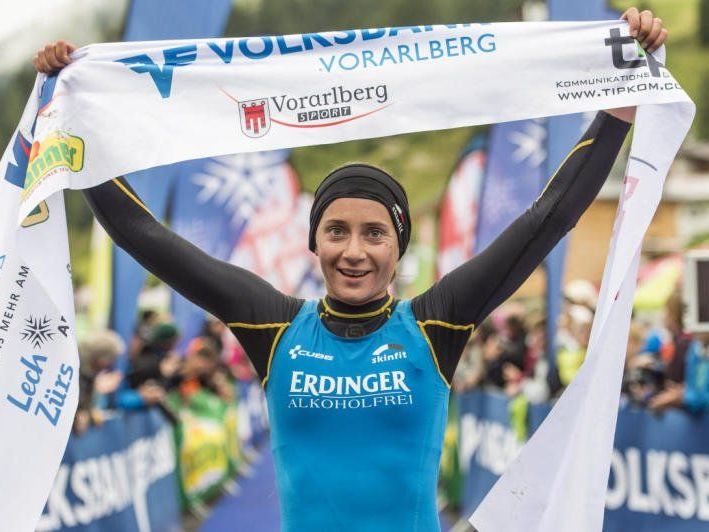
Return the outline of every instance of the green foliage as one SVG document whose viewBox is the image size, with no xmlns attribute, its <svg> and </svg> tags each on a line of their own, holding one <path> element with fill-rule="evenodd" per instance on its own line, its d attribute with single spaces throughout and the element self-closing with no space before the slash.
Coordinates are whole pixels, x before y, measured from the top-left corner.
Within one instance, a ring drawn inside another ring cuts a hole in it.
<svg viewBox="0 0 709 532">
<path fill-rule="evenodd" d="M 705 233 L 707 232 L 696 235 L 690 239 L 690 241 L 686 244 L 685 249 L 691 249 L 696 247 L 705 246 L 709 241 L 709 234 L 709 233 Z"/>
<path fill-rule="evenodd" d="M 242 0 L 235 3 L 225 35 L 238 36 L 268 34 L 277 35 L 342 29 L 384 27 L 441 23 L 486 22 L 519 19 L 519 10 L 524 0 L 478 0 L 474 2 L 458 0 L 387 0 L 359 0 L 347 2 L 340 0 L 290 0 L 286 2 L 277 2 L 265 0 Z"/>
<path fill-rule="evenodd" d="M 709 47 L 709 0 L 701 0 L 699 7 L 699 36 L 701 45 L 705 47 Z"/>
<path fill-rule="evenodd" d="M 697 104 L 697 113 L 695 117 L 695 128 L 696 136 L 702 140 L 709 140 L 709 70 L 702 71 L 699 89 L 696 100 Z"/>
<path fill-rule="evenodd" d="M 3 149 L 9 142 L 14 130 L 19 122 L 21 116 L 32 89 L 36 73 L 28 58 L 27 66 L 19 71 L 12 77 L 4 78 L 0 76 L 0 99 L 3 103 L 3 108 L 0 114 L 0 145 Z"/>
</svg>

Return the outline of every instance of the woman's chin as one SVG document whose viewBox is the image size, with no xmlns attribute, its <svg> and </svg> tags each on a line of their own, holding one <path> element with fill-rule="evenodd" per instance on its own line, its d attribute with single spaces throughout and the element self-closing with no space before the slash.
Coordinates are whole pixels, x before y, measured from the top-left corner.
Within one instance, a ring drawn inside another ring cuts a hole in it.
<svg viewBox="0 0 709 532">
<path fill-rule="evenodd" d="M 341 292 L 334 297 L 341 302 L 346 304 L 355 306 L 364 304 L 371 299 L 366 295 L 357 294 L 353 294 L 348 292 Z"/>
<path fill-rule="evenodd" d="M 345 304 L 354 305 L 362 305 L 377 298 L 378 294 L 374 291 L 370 289 L 366 289 L 365 287 L 358 288 L 346 287 L 338 287 L 331 296 Z"/>
</svg>

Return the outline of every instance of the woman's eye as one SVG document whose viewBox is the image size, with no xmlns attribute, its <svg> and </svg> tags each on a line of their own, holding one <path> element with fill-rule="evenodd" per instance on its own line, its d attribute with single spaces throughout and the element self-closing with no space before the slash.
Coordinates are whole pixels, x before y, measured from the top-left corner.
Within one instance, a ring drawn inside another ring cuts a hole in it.
<svg viewBox="0 0 709 532">
<path fill-rule="evenodd" d="M 380 238 L 383 236 L 383 232 L 381 230 L 375 229 L 370 231 L 370 236 L 374 238 Z"/>
<path fill-rule="evenodd" d="M 341 227 L 331 227 L 327 231 L 333 236 L 341 236 L 345 233 L 344 232 Z"/>
</svg>

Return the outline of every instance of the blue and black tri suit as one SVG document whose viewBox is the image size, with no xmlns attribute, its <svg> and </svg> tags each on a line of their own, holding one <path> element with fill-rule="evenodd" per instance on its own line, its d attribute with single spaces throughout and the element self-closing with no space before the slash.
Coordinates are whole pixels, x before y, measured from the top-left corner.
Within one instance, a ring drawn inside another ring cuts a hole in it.
<svg viewBox="0 0 709 532">
<path fill-rule="evenodd" d="M 425 337 L 418 326 L 409 301 L 400 302 L 383 325 L 369 334 L 353 338 L 341 337 L 328 330 L 320 320 L 316 301 L 307 301 L 279 340 L 271 365 L 266 392 L 272 427 L 272 443 L 285 530 L 301 531 L 350 530 L 354 531 L 437 530 L 436 490 L 441 449 L 447 412 L 448 387 L 439 374 Z"/>
<path fill-rule="evenodd" d="M 214 259 L 157 222 L 121 178 L 86 191 L 89 204 L 114 241 L 165 282 L 226 323 L 242 343 L 265 387 L 272 429 L 272 440 L 284 531 L 427 532 L 439 530 L 435 504 L 437 479 L 450 381 L 472 329 L 519 287 L 559 240 L 574 226 L 603 185 L 629 128 L 627 124 L 601 111 L 535 203 L 506 229 L 488 248 L 441 279 L 424 293 L 406 302 L 387 297 L 361 306 L 350 306 L 326 296 L 321 301 L 306 301 L 284 295 L 249 271 Z"/>
</svg>

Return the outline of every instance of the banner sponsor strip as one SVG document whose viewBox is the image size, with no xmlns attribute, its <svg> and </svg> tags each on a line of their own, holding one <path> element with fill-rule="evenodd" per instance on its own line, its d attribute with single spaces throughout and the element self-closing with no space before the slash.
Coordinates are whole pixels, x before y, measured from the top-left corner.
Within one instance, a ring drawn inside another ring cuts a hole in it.
<svg viewBox="0 0 709 532">
<path fill-rule="evenodd" d="M 669 530 L 691 532 L 704 530 L 709 522 L 709 501 L 705 495 L 709 492 L 709 456 L 706 445 L 709 435 L 709 418 L 692 416 L 680 410 L 671 410 L 660 416 L 624 404 L 620 408 L 611 459 L 610 476 L 604 498 L 605 508 L 603 530 L 608 532 L 638 530 L 657 532 Z M 474 509 L 518 454 L 523 442 L 518 441 L 508 413 L 509 399 L 502 395 L 476 391 L 459 395 L 459 459 L 463 476 L 463 510 Z M 528 421 L 530 433 L 538 428 L 551 409 L 549 404 L 531 405 Z M 573 495 L 569 493 L 560 496 L 565 502 Z"/>
</svg>

